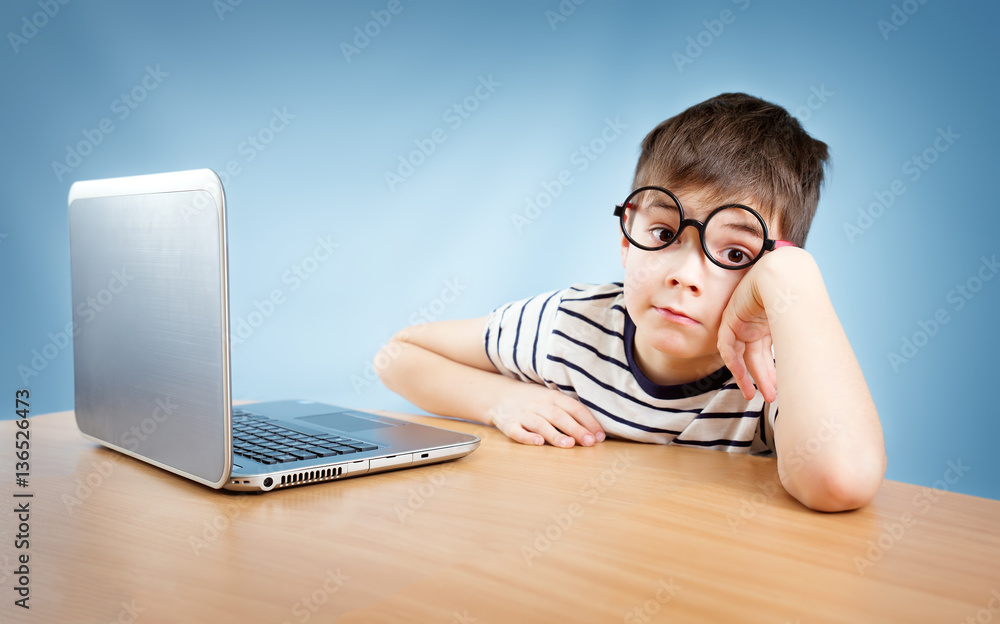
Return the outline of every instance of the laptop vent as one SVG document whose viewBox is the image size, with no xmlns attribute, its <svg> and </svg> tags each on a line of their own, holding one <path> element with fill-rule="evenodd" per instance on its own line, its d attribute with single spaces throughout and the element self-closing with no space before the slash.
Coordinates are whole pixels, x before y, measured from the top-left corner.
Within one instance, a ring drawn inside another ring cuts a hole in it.
<svg viewBox="0 0 1000 624">
<path fill-rule="evenodd" d="M 282 475 L 278 487 L 285 487 L 309 483 L 314 483 L 339 478 L 343 472 L 343 467 L 335 467 L 316 470 L 310 470 Z"/>
</svg>

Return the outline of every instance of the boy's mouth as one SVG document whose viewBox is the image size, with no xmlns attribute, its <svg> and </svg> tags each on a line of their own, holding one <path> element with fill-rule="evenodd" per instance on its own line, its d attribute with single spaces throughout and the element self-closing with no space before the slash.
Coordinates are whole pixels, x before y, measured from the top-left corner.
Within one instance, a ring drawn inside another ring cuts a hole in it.
<svg viewBox="0 0 1000 624">
<path fill-rule="evenodd" d="M 680 311 L 669 307 L 662 308 L 653 306 L 657 313 L 667 320 L 676 323 L 686 325 L 696 325 L 700 324 L 699 322 Z"/>
</svg>

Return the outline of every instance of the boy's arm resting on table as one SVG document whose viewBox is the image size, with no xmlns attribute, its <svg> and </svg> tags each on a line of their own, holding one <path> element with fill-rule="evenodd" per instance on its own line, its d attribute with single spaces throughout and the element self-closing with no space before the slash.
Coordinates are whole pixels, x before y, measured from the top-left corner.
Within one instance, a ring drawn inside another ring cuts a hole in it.
<svg viewBox="0 0 1000 624">
<path fill-rule="evenodd" d="M 877 411 L 861 370 L 827 293 L 818 267 L 810 254 L 802 249 L 788 248 L 765 256 L 751 271 L 757 271 L 753 283 L 748 285 L 766 312 L 766 319 L 774 349 L 775 387 L 767 382 L 766 361 L 770 361 L 770 349 L 758 349 L 757 354 L 745 357 L 764 397 L 772 401 L 780 389 L 780 411 L 774 427 L 779 477 L 786 490 L 806 506 L 819 511 L 842 511 L 865 506 L 875 497 L 884 476 L 886 464 L 883 434 Z M 754 345 L 747 345 L 747 354 L 754 350 Z M 724 332 L 720 330 L 720 350 Z"/>
<path fill-rule="evenodd" d="M 484 345 L 484 334 L 487 318 L 436 322 L 409 327 L 396 334 L 380 351 L 377 361 L 389 363 L 377 368 L 384 384 L 422 409 L 440 415 L 474 420 L 495 426 L 516 441 L 527 444 L 543 444 L 547 441 L 555 446 L 568 447 L 577 443 L 589 446 L 604 436 L 601 428 L 587 409 L 573 398 L 541 385 L 523 382 L 501 375 L 487 357 Z"/>
</svg>

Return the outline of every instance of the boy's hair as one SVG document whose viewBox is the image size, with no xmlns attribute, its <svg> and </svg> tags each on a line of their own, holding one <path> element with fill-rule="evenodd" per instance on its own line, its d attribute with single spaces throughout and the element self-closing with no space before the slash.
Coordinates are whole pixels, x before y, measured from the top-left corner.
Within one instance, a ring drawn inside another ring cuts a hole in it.
<svg viewBox="0 0 1000 624">
<path fill-rule="evenodd" d="M 825 165 L 829 158 L 827 144 L 811 137 L 784 108 L 743 93 L 725 93 L 695 105 L 658 125 L 643 140 L 632 189 L 647 185 L 662 186 L 680 195 L 686 190 L 706 192 L 708 200 L 719 204 L 753 200 L 762 216 L 777 223 L 783 237 L 799 246 L 804 245 L 818 203 Z"/>
</svg>

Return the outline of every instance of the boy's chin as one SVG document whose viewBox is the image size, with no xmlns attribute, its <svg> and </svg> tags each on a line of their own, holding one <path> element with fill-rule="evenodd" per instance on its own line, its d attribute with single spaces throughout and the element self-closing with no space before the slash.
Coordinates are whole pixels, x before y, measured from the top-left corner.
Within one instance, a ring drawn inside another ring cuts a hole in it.
<svg viewBox="0 0 1000 624">
<path fill-rule="evenodd" d="M 670 336 L 655 340 L 648 345 L 657 352 L 661 354 L 672 358 L 686 360 L 698 360 L 718 356 L 718 352 L 714 345 L 708 345 L 697 342 L 682 337 Z"/>
<path fill-rule="evenodd" d="M 662 355 L 675 359 L 684 360 L 699 360 L 707 358 L 718 357 L 721 363 L 717 348 L 717 333 L 713 334 L 709 340 L 704 326 L 689 327 L 673 325 L 655 317 L 653 323 L 637 323 L 636 341 L 640 341 L 648 347 Z"/>
</svg>

